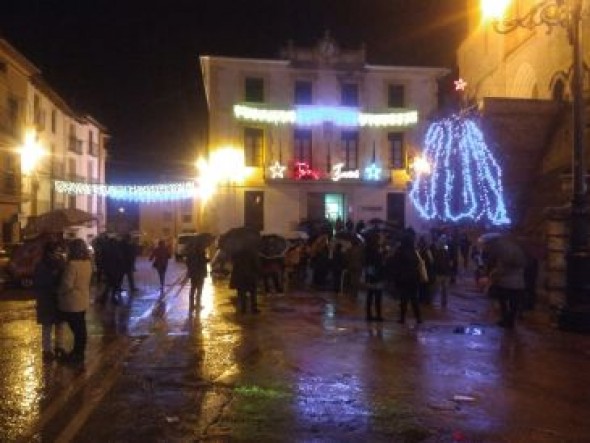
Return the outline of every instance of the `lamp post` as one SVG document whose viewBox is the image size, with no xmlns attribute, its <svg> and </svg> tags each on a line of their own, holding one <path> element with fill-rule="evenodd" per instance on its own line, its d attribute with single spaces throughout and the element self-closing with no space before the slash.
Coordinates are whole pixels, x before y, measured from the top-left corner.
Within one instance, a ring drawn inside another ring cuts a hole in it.
<svg viewBox="0 0 590 443">
<path fill-rule="evenodd" d="M 510 33 L 518 28 L 533 29 L 540 26 L 546 26 L 549 34 L 555 27 L 562 27 L 567 33 L 572 52 L 572 79 L 571 84 L 573 127 L 572 166 L 572 191 L 569 247 L 566 257 L 566 305 L 561 313 L 559 321 L 560 328 L 570 330 L 590 330 L 590 210 L 587 199 L 585 148 L 585 103 L 583 93 L 583 58 L 581 32 L 582 26 L 582 0 L 543 0 L 534 5 L 526 14 L 516 18 L 497 18 L 492 21 L 495 31 L 504 34 Z M 501 2 L 503 7 L 494 11 L 499 17 L 508 3 L 504 0 L 482 1 L 483 8 L 497 7 Z"/>
</svg>

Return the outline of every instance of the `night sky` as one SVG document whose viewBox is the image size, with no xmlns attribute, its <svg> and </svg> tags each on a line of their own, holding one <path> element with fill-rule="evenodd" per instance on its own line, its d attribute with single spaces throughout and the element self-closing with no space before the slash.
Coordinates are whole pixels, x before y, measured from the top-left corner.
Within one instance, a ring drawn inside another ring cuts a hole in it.
<svg viewBox="0 0 590 443">
<path fill-rule="evenodd" d="M 159 1 L 109 0 L 2 0 L 0 7 L 0 33 L 42 71 L 43 75 L 58 93 L 78 111 L 92 115 L 107 127 L 111 135 L 108 179 L 112 182 L 124 183 L 160 180 L 166 173 L 170 178 L 177 171 L 187 170 L 196 157 L 196 149 L 205 143 L 206 113 L 198 61 L 199 54 L 273 58 L 290 38 L 299 46 L 312 46 L 328 29 L 343 48 L 357 48 L 365 42 L 369 63 L 453 67 L 455 63 L 455 48 L 464 35 L 466 26 L 466 0 L 163 0 Z"/>
</svg>

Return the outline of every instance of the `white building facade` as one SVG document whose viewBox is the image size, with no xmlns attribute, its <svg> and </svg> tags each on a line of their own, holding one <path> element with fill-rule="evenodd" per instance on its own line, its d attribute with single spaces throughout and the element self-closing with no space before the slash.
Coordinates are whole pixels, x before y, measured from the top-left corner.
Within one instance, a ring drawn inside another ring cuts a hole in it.
<svg viewBox="0 0 590 443">
<path fill-rule="evenodd" d="M 105 128 L 90 116 L 77 113 L 45 82 L 37 68 L 5 40 L 0 39 L 0 98 L 5 123 L 2 127 L 1 146 L 5 177 L 11 174 L 15 177 L 14 194 L 15 203 L 10 211 L 2 211 L 3 224 L 11 223 L 3 231 L 3 242 L 20 241 L 20 229 L 15 229 L 13 221 L 18 221 L 21 227 L 25 227 L 29 220 L 53 209 L 64 208 L 77 208 L 94 214 L 98 220 L 87 225 L 73 227 L 65 234 L 90 240 L 105 228 L 105 196 L 69 195 L 56 192 L 54 184 L 58 180 L 92 183 L 105 183 L 106 144 L 108 136 Z"/>
<path fill-rule="evenodd" d="M 276 60 L 204 56 L 200 59 L 209 112 L 208 162 L 211 173 L 218 176 L 216 192 L 209 201 L 200 205 L 201 229 L 221 233 L 233 227 L 247 225 L 263 231 L 284 234 L 294 230 L 302 220 L 386 220 L 397 226 L 421 226 L 406 197 L 413 159 L 419 153 L 428 118 L 437 108 L 437 79 L 449 72 L 441 68 L 379 66 L 366 64 L 365 50 L 343 50 L 327 35 L 313 48 L 300 48 L 290 45 L 281 51 L 281 58 Z"/>
</svg>

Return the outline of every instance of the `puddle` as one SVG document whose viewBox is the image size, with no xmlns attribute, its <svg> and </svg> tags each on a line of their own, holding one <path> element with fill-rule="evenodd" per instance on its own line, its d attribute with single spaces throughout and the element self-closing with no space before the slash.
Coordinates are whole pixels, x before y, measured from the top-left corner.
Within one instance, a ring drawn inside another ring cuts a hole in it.
<svg viewBox="0 0 590 443">
<path fill-rule="evenodd" d="M 479 336 L 484 334 L 484 328 L 481 326 L 457 326 L 457 327 L 453 329 L 453 333 L 457 334 L 461 334 Z"/>
</svg>

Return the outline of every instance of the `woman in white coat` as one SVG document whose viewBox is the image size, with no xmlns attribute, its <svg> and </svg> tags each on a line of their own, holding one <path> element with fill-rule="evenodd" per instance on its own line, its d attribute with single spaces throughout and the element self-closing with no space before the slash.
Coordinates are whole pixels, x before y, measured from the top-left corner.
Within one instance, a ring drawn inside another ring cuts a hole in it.
<svg viewBox="0 0 590 443">
<path fill-rule="evenodd" d="M 86 243 L 81 239 L 75 239 L 69 246 L 68 262 L 65 268 L 58 295 L 58 306 L 60 319 L 68 324 L 74 336 L 74 343 L 72 351 L 63 359 L 67 362 L 78 363 L 84 362 L 87 337 L 85 314 L 90 304 L 90 287 L 92 272 L 91 264 Z"/>
</svg>

